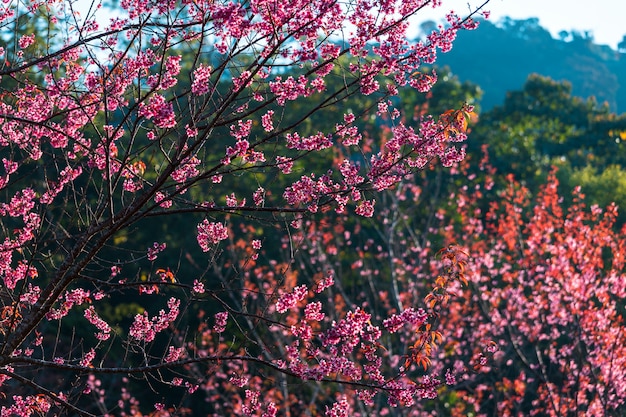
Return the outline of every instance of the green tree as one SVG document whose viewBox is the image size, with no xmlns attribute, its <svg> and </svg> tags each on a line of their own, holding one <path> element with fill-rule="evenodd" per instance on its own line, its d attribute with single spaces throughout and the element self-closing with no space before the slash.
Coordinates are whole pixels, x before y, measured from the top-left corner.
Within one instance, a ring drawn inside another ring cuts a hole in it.
<svg viewBox="0 0 626 417">
<path fill-rule="evenodd" d="M 618 185 L 626 168 L 626 159 L 623 142 L 626 138 L 626 115 L 617 115 L 611 112 L 607 106 L 598 106 L 594 100 L 585 100 L 572 96 L 571 85 L 538 75 L 531 75 L 522 90 L 509 92 L 503 105 L 482 114 L 468 144 L 470 153 L 475 160 L 481 157 L 481 146 L 486 144 L 489 149 L 490 161 L 498 171 L 512 173 L 535 194 L 544 182 L 552 166 L 558 166 L 560 183 L 569 190 L 580 185 L 589 197 L 588 201 L 604 206 L 611 201 L 626 202 L 626 197 Z M 608 183 L 615 185 L 611 194 L 603 194 L 600 190 L 605 190 Z M 624 221 L 626 217 L 620 215 L 618 221 Z"/>
</svg>

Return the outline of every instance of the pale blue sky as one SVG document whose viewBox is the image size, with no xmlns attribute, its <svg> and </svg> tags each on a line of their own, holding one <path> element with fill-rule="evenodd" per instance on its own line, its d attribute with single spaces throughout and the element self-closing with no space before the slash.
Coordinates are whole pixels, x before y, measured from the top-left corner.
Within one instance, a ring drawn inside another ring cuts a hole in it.
<svg viewBox="0 0 626 417">
<path fill-rule="evenodd" d="M 580 32 L 591 31 L 596 43 L 609 45 L 615 49 L 626 33 L 626 0 L 491 0 L 485 8 L 491 12 L 490 21 L 497 22 L 501 17 L 508 16 L 515 19 L 523 19 L 533 17 L 539 18 L 541 26 L 545 27 L 556 37 L 561 30 L 569 31 L 574 29 Z M 442 0 L 443 6 L 434 10 L 430 9 L 423 10 L 417 17 L 417 21 L 432 20 L 438 21 L 443 20 L 446 13 L 453 9 L 459 15 L 467 14 L 470 6 L 474 8 L 484 2 L 484 0 Z M 89 7 L 90 1 L 79 1 L 79 9 Z M 101 10 L 105 15 L 111 12 L 106 10 Z"/>
<path fill-rule="evenodd" d="M 626 0 L 491 0 L 486 8 L 491 12 L 490 21 L 497 22 L 501 17 L 509 16 L 515 19 L 522 19 L 532 17 L 539 17 L 540 25 L 546 28 L 556 37 L 559 31 L 566 30 L 591 31 L 596 43 L 608 45 L 615 49 L 626 33 Z M 426 20 L 431 19 L 437 21 L 452 9 L 460 15 L 466 13 L 468 9 L 468 4 L 475 7 L 483 2 L 479 0 L 442 0 L 443 4 L 442 8 L 422 14 L 422 19 Z"/>
</svg>

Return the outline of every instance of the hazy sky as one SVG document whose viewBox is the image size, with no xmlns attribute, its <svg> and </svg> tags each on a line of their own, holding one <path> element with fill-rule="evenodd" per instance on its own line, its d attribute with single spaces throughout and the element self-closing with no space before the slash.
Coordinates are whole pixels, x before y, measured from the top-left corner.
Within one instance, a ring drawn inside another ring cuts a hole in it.
<svg viewBox="0 0 626 417">
<path fill-rule="evenodd" d="M 490 20 L 494 22 L 507 15 L 515 19 L 534 17 L 539 18 L 540 25 L 548 30 L 555 36 L 562 30 L 591 31 L 596 43 L 609 45 L 615 49 L 626 33 L 626 0 L 491 0 L 485 8 L 491 12 Z M 428 15 L 423 14 L 425 20 L 429 19 L 438 20 L 448 11 L 452 9 L 460 15 L 468 11 L 468 4 L 475 6 L 484 2 L 479 0 L 442 0 L 443 4 L 442 8 L 435 14 L 429 11 Z"/>
<path fill-rule="evenodd" d="M 486 7 L 491 13 L 490 21 L 497 22 L 501 17 L 508 16 L 515 19 L 523 19 L 531 17 L 539 18 L 541 26 L 547 29 L 556 37 L 561 30 L 569 31 L 574 29 L 580 32 L 591 31 L 596 43 L 609 45 L 615 49 L 626 33 L 626 0 L 490 0 Z M 433 20 L 438 21 L 442 20 L 447 12 L 454 10 L 457 14 L 462 15 L 467 13 L 470 5 L 474 8 L 486 0 L 442 0 L 443 6 L 435 10 L 425 9 L 419 15 L 416 21 Z M 86 7 L 92 2 L 86 0 L 77 2 L 79 6 Z M 105 14 L 111 14 L 105 10 L 101 10 Z"/>
</svg>

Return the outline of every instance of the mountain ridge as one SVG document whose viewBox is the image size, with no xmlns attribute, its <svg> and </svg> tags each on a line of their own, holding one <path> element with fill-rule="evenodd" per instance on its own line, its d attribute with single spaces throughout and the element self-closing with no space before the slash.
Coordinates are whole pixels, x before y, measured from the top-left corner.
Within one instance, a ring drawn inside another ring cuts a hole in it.
<svg viewBox="0 0 626 417">
<path fill-rule="evenodd" d="M 606 104 L 612 112 L 626 113 L 626 50 L 613 50 L 610 46 L 594 44 L 593 38 L 589 33 L 569 32 L 563 31 L 559 34 L 560 39 L 554 38 L 549 31 L 541 26 L 537 18 L 518 20 L 506 18 L 494 23 L 484 19 L 477 30 L 459 33 L 453 49 L 449 52 L 440 56 L 438 60 L 438 66 L 446 66 L 462 81 L 469 81 L 479 85 L 483 92 L 481 106 L 484 111 L 501 104 L 509 91 L 520 89 L 530 74 L 534 73 L 549 77 L 557 81 L 566 81 L 572 84 L 572 94 L 581 98 L 595 100 L 601 105 Z M 424 22 L 421 26 L 422 32 L 428 33 L 434 22 Z"/>
</svg>

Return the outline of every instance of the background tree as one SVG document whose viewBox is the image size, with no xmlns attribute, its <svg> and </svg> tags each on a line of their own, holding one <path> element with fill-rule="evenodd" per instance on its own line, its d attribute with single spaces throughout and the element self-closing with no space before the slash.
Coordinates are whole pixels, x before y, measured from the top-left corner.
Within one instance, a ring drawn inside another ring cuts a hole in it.
<svg viewBox="0 0 626 417">
<path fill-rule="evenodd" d="M 378 248 L 353 265 L 376 273 L 387 261 L 391 271 L 380 275 L 391 278 L 393 282 L 379 278 L 369 283 L 363 291 L 378 292 L 383 304 L 399 310 L 418 304 L 430 277 L 440 265 L 430 261 L 438 248 L 447 244 L 463 259 L 464 279 L 451 280 L 446 276 L 439 276 L 435 289 L 427 299 L 434 304 L 433 318 L 444 304 L 445 318 L 432 324 L 443 340 L 433 367 L 454 376 L 450 386 L 440 391 L 441 402 L 421 405 L 429 412 L 451 416 L 529 415 L 568 416 L 583 415 L 622 416 L 626 406 L 624 331 L 626 288 L 624 284 L 624 229 L 616 226 L 617 208 L 613 204 L 602 210 L 598 205 L 586 205 L 586 197 L 577 189 L 569 200 L 562 197 L 556 175 L 552 172 L 538 193 L 532 193 L 508 174 L 508 185 L 493 181 L 497 173 L 484 158 L 481 164 L 484 175 L 476 176 L 465 171 L 474 164 L 461 165 L 456 173 L 465 185 L 457 188 L 437 209 L 433 221 L 414 215 L 416 206 L 423 204 L 420 182 L 407 181 L 380 201 L 386 204 L 377 211 L 372 227 L 378 229 Z M 388 346 L 390 351 L 403 350 L 401 338 Z"/>
<path fill-rule="evenodd" d="M 501 202 L 492 201 L 488 213 L 481 212 L 471 202 L 474 196 L 460 194 L 458 198 L 467 202 L 461 234 L 451 236 L 464 244 L 473 256 L 467 266 L 472 272 L 468 275 L 476 304 L 467 304 L 458 324 L 449 328 L 449 332 L 458 332 L 463 323 L 480 323 L 484 338 L 494 338 L 500 349 L 495 357 L 495 362 L 467 391 L 469 401 L 475 410 L 485 415 L 492 413 L 514 415 L 573 415 L 590 414 L 608 416 L 623 415 L 626 397 L 624 382 L 624 296 L 623 234 L 615 225 L 617 210 L 613 204 L 604 210 L 595 205 L 586 207 L 583 195 L 576 191 L 569 209 L 563 209 L 556 176 L 550 175 L 540 194 L 532 201 L 527 190 L 510 177 L 510 185 L 501 193 Z M 479 332 L 474 332 L 469 338 L 478 336 Z"/>
<path fill-rule="evenodd" d="M 626 36 L 624 37 L 623 37 L 621 42 L 618 45 L 618 49 L 622 54 L 626 48 Z"/>
</svg>

